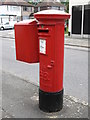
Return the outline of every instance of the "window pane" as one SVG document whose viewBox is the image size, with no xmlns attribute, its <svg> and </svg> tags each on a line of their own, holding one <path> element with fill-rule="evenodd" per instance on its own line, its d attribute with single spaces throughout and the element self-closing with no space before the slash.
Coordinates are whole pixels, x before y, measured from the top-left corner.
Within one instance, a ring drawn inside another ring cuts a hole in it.
<svg viewBox="0 0 90 120">
<path fill-rule="evenodd" d="M 89 25 L 90 21 L 90 5 L 85 5 L 84 8 L 84 18 L 83 27 L 84 25 L 83 33 L 86 34 L 90 34 L 90 23 Z"/>
<path fill-rule="evenodd" d="M 82 20 L 82 6 L 73 6 L 72 9 L 72 34 L 81 34 L 81 30 Z"/>
</svg>

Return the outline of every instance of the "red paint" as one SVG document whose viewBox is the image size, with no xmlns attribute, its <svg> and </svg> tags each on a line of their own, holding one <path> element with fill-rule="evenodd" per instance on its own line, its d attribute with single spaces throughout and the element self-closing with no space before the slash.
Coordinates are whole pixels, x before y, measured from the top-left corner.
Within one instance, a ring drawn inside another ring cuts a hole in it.
<svg viewBox="0 0 90 120">
<path fill-rule="evenodd" d="M 15 24 L 15 37 L 16 53 L 16 59 L 24 62 L 30 63 L 34 63 L 39 62 L 39 45 L 38 41 L 37 28 L 37 23 L 34 19 L 33 21 L 25 21 L 25 22 L 23 21 Z"/>
<path fill-rule="evenodd" d="M 53 15 L 51 10 L 51 12 L 47 10 L 47 12 L 45 11 L 39 12 L 35 14 L 34 13 L 34 17 L 38 20 L 38 37 L 40 42 L 40 39 L 45 40 L 46 40 L 46 54 L 40 53 L 40 48 L 39 46 L 40 63 L 40 89 L 46 92 L 58 92 L 62 90 L 63 88 L 63 70 L 64 54 L 64 23 L 65 19 L 71 18 L 69 14 L 59 14 L 59 12 L 54 14 L 53 12 Z M 41 46 L 43 50 L 43 48 L 45 47 Z M 54 11 L 57 12 L 57 11 L 58 10 Z"/>
</svg>

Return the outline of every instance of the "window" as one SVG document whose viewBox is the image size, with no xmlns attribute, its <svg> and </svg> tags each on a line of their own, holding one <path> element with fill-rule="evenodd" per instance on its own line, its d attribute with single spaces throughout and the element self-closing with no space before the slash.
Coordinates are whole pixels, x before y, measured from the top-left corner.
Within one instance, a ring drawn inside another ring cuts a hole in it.
<svg viewBox="0 0 90 120">
<path fill-rule="evenodd" d="M 50 8 L 53 9 L 58 10 L 60 8 L 56 6 L 57 7 L 53 6 Z"/>
<path fill-rule="evenodd" d="M 63 11 L 64 11 L 64 7 L 60 7 L 60 10 Z"/>
<path fill-rule="evenodd" d="M 8 10 L 8 4 L 7 6 L 7 12 Z"/>
<path fill-rule="evenodd" d="M 30 11 L 32 12 L 32 7 L 30 7 Z"/>
<path fill-rule="evenodd" d="M 5 25 L 9 25 L 9 22 L 6 22 Z"/>
<path fill-rule="evenodd" d="M 40 7 L 38 7 L 38 11 L 40 11 Z"/>
<path fill-rule="evenodd" d="M 18 6 L 12 6 L 12 10 L 15 11 L 20 11 L 20 7 Z"/>
<path fill-rule="evenodd" d="M 23 8 L 23 11 L 27 11 L 27 7 L 25 5 Z"/>
<path fill-rule="evenodd" d="M 72 9 L 72 34 L 81 34 L 81 30 L 82 22 L 82 6 L 81 5 L 79 6 L 73 6 Z"/>
<path fill-rule="evenodd" d="M 89 34 L 90 36 L 90 4 L 88 5 L 84 5 L 84 18 L 83 27 L 84 25 L 83 33 L 85 34 Z"/>
</svg>

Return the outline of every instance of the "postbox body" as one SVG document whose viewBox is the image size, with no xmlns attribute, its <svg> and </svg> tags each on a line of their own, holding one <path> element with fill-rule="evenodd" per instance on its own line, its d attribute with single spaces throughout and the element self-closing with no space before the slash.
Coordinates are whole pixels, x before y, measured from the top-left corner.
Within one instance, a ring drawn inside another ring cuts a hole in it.
<svg viewBox="0 0 90 120">
<path fill-rule="evenodd" d="M 57 10 L 47 10 L 39 12 L 35 14 L 34 13 L 34 17 L 38 20 L 38 32 L 39 44 L 39 48 L 40 66 L 40 81 L 39 98 L 39 106 L 43 111 L 52 112 L 59 111 L 63 106 L 63 71 L 64 53 L 64 27 L 65 19 L 67 19 L 71 16 L 68 14 L 63 13 L 65 12 L 61 12 Z"/>
<path fill-rule="evenodd" d="M 38 30 L 39 44 L 40 60 L 40 89 L 47 92 L 58 92 L 63 89 L 63 67 L 64 51 L 64 21 L 62 24 L 62 22 L 60 23 L 53 23 L 50 25 L 44 23 L 42 26 L 42 24 L 39 24 Z M 42 27 L 43 26 L 43 29 Z"/>
<path fill-rule="evenodd" d="M 15 37 L 16 53 L 16 59 L 24 62 L 31 63 L 35 63 L 39 62 L 39 51 L 38 53 L 39 49 L 39 45 L 37 31 L 37 24 L 36 20 L 30 20 L 28 21 L 23 21 L 15 24 Z"/>
</svg>

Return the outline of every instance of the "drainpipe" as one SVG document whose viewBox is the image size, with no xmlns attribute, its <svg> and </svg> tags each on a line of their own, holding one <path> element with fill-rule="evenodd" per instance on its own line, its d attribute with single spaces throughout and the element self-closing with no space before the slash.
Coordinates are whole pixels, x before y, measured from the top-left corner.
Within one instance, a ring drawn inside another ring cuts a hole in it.
<svg viewBox="0 0 90 120">
<path fill-rule="evenodd" d="M 83 27 L 84 19 L 84 5 L 82 5 L 82 20 L 81 33 L 81 38 L 83 38 L 83 33 L 84 25 Z"/>
<path fill-rule="evenodd" d="M 21 20 L 22 22 L 23 18 L 22 12 L 23 6 L 21 6 Z"/>
</svg>

